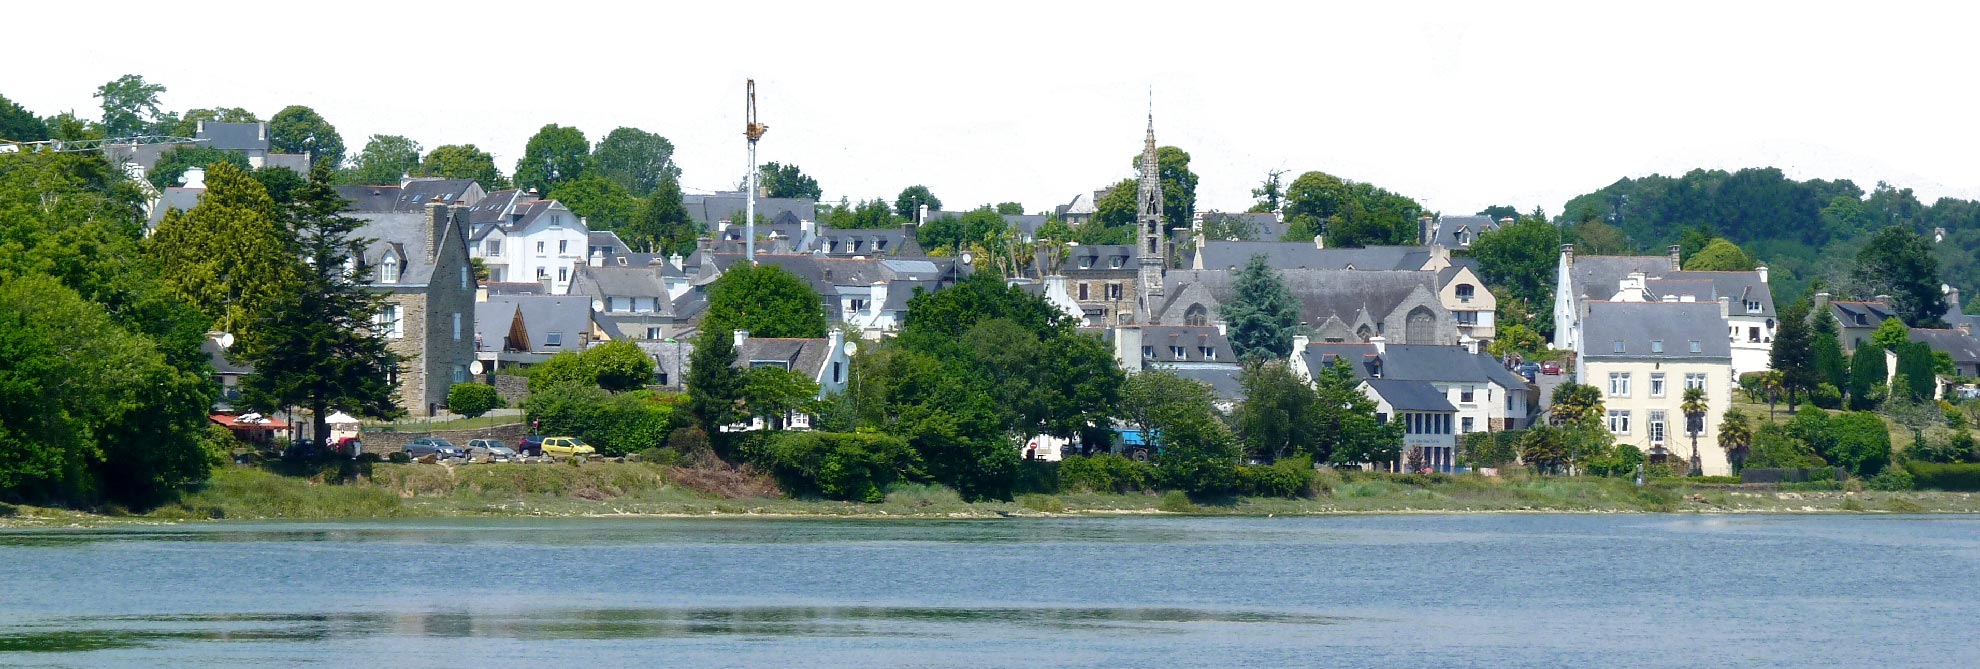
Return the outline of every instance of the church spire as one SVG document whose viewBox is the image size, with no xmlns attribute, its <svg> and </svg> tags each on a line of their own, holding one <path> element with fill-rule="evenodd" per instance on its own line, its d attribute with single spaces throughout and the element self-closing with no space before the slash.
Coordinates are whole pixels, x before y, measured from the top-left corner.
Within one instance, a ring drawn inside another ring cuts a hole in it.
<svg viewBox="0 0 1980 669">
<path fill-rule="evenodd" d="M 1161 305 L 1163 275 L 1166 269 L 1166 233 L 1163 217 L 1163 190 L 1160 182 L 1158 152 L 1153 125 L 1151 91 L 1151 103 L 1143 153 L 1140 159 L 1137 194 L 1138 206 L 1136 223 L 1140 242 L 1136 252 L 1139 267 L 1138 292 L 1140 298 L 1139 323 L 1153 323 L 1156 315 L 1153 311 Z"/>
</svg>

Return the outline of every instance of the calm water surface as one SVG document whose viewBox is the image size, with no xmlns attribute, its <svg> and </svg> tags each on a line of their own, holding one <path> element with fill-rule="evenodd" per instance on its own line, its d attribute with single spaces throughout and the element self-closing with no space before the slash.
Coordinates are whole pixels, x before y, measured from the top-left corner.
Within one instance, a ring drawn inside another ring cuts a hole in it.
<svg viewBox="0 0 1980 669">
<path fill-rule="evenodd" d="M 678 666 L 856 667 L 1605 666 L 1980 666 L 1980 643 L 1970 634 L 1980 607 L 1980 519 L 1967 517 L 1750 517 L 1517 515 L 1243 519 L 1120 518 L 1004 521 L 545 520 L 220 524 L 152 529 L 0 531 L 0 666 Z"/>
</svg>

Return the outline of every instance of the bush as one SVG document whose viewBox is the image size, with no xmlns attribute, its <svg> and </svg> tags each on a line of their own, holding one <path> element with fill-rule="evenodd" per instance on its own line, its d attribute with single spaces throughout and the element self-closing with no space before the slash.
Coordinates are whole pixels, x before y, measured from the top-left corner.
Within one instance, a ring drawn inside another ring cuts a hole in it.
<svg viewBox="0 0 1980 669">
<path fill-rule="evenodd" d="M 1261 497 L 1283 497 L 1290 498 L 1309 494 L 1315 477 L 1311 456 L 1302 456 L 1284 459 L 1270 465 L 1242 466 L 1237 469 L 1239 494 Z"/>
<path fill-rule="evenodd" d="M 1152 485 L 1154 472 L 1152 465 L 1115 454 L 1103 453 L 1086 456 L 1067 456 L 1059 463 L 1058 478 L 1061 490 L 1121 494 L 1148 490 Z"/>
<path fill-rule="evenodd" d="M 1060 491 L 1059 470 L 1061 463 L 1041 460 L 1020 461 L 1013 489 L 1017 494 L 1055 494 Z"/>
<path fill-rule="evenodd" d="M 640 388 L 652 378 L 654 368 L 652 360 L 637 344 L 627 340 L 617 340 L 581 351 L 569 351 L 555 355 L 529 372 L 529 388 L 532 394 L 562 387 L 599 388 L 610 391 L 627 391 Z"/>
<path fill-rule="evenodd" d="M 1871 412 L 1848 412 L 1834 417 L 1830 422 L 1830 433 L 1833 439 L 1833 447 L 1822 455 L 1832 464 L 1846 468 L 1857 477 L 1871 477 L 1882 471 L 1890 461 L 1892 450 L 1888 428 L 1881 417 Z"/>
<path fill-rule="evenodd" d="M 388 454 L 387 458 L 390 463 L 405 464 L 411 462 L 411 457 L 406 451 L 395 451 Z"/>
<path fill-rule="evenodd" d="M 595 447 L 602 456 L 618 456 L 666 444 L 674 425 L 675 413 L 671 398 L 652 391 L 640 391 L 612 394 L 597 388 L 570 386 L 556 386 L 534 395 L 526 402 L 529 418 L 541 422 L 540 433 L 553 436 L 577 436 Z"/>
<path fill-rule="evenodd" d="M 1158 503 L 1158 509 L 1165 512 L 1182 513 L 1188 513 L 1196 511 L 1196 507 L 1191 501 L 1186 493 L 1178 490 L 1172 490 L 1162 495 Z"/>
<path fill-rule="evenodd" d="M 1889 467 L 1885 470 L 1865 481 L 1864 486 L 1869 489 L 1883 491 L 1903 491 L 1915 489 L 1915 478 L 1903 467 Z"/>
<path fill-rule="evenodd" d="M 478 417 L 485 414 L 489 411 L 503 406 L 503 401 L 495 388 L 485 383 L 455 383 L 449 390 L 447 397 L 447 408 L 453 413 L 470 418 Z"/>
<path fill-rule="evenodd" d="M 201 449 L 209 466 L 214 467 L 223 466 L 231 462 L 235 449 L 242 444 L 230 429 L 210 422 L 200 439 Z"/>
<path fill-rule="evenodd" d="M 1834 385 L 1827 383 L 1822 383 L 1809 393 L 1809 400 L 1818 407 L 1824 409 L 1837 410 L 1842 408 L 1843 400 L 1842 392 Z"/>
<path fill-rule="evenodd" d="M 935 507 L 954 507 L 964 504 L 963 496 L 954 489 L 940 484 L 924 483 L 899 483 L 888 486 L 882 499 L 887 503 L 897 505 L 922 508 Z"/>
<path fill-rule="evenodd" d="M 763 447 L 762 461 L 785 489 L 795 495 L 813 495 L 829 499 L 874 502 L 886 500 L 886 486 L 917 475 L 917 456 L 905 440 L 891 435 L 807 432 L 780 432 L 767 437 Z"/>
<path fill-rule="evenodd" d="M 686 465 L 686 459 L 680 452 L 668 447 L 654 447 L 641 450 L 636 454 L 640 462 L 658 465 L 681 467 Z"/>
<path fill-rule="evenodd" d="M 1035 494 L 1027 494 L 1019 497 L 1018 502 L 1027 509 L 1043 513 L 1062 513 L 1066 510 L 1062 500 L 1055 496 Z"/>
<path fill-rule="evenodd" d="M 1905 468 L 1912 476 L 1917 489 L 1970 492 L 1980 491 L 1980 464 L 1946 464 L 1914 461 L 1906 462 Z"/>
</svg>

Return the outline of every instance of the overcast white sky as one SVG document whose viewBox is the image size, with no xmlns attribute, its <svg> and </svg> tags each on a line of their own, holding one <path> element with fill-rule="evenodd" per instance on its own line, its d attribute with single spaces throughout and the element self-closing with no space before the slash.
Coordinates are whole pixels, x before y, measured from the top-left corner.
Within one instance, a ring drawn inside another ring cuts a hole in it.
<svg viewBox="0 0 1980 669">
<path fill-rule="evenodd" d="M 426 148 L 469 141 L 493 152 L 510 173 L 528 137 L 546 122 L 578 126 L 594 141 L 622 124 L 658 132 L 675 142 L 686 187 L 731 188 L 747 164 L 741 135 L 744 79 L 758 81 L 763 160 L 795 163 L 819 180 L 829 199 L 886 196 L 923 182 L 951 209 L 1013 199 L 1035 212 L 1130 175 L 1153 86 L 1158 139 L 1191 152 L 1201 209 L 1242 210 L 1267 170 L 1320 170 L 1399 191 L 1445 213 L 1462 214 L 1500 203 L 1558 212 L 1564 200 L 1625 177 L 1706 167 L 1779 166 L 1795 177 L 1852 178 L 1867 189 L 1879 179 L 1918 189 L 1922 198 L 1980 195 L 1980 133 L 1975 133 L 1975 7 L 1968 3 L 1572 3 L 1502 6 L 1498 3 L 1007 2 L 866 4 L 802 2 L 595 3 L 567 0 L 553 3 L 144 3 L 118 8 L 35 2 L 13 7 L 0 51 L 0 93 L 44 116 L 67 108 L 96 117 L 95 86 L 129 72 L 167 86 L 166 109 L 241 105 L 266 118 L 287 104 L 311 105 L 338 127 L 353 152 L 372 134 L 407 134 Z"/>
</svg>

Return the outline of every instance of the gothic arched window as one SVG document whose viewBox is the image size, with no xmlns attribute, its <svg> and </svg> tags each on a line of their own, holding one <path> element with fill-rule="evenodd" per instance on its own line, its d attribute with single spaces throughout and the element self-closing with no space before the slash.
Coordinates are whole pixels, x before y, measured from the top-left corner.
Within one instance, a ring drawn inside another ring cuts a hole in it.
<svg viewBox="0 0 1980 669">
<path fill-rule="evenodd" d="M 1418 306 L 1407 315 L 1405 340 L 1408 344 L 1417 345 L 1436 345 L 1436 317 L 1428 308 Z"/>
<path fill-rule="evenodd" d="M 1197 303 L 1190 306 L 1186 311 L 1184 317 L 1184 324 L 1190 326 L 1203 326 L 1208 325 L 1207 309 L 1201 304 Z"/>
</svg>

